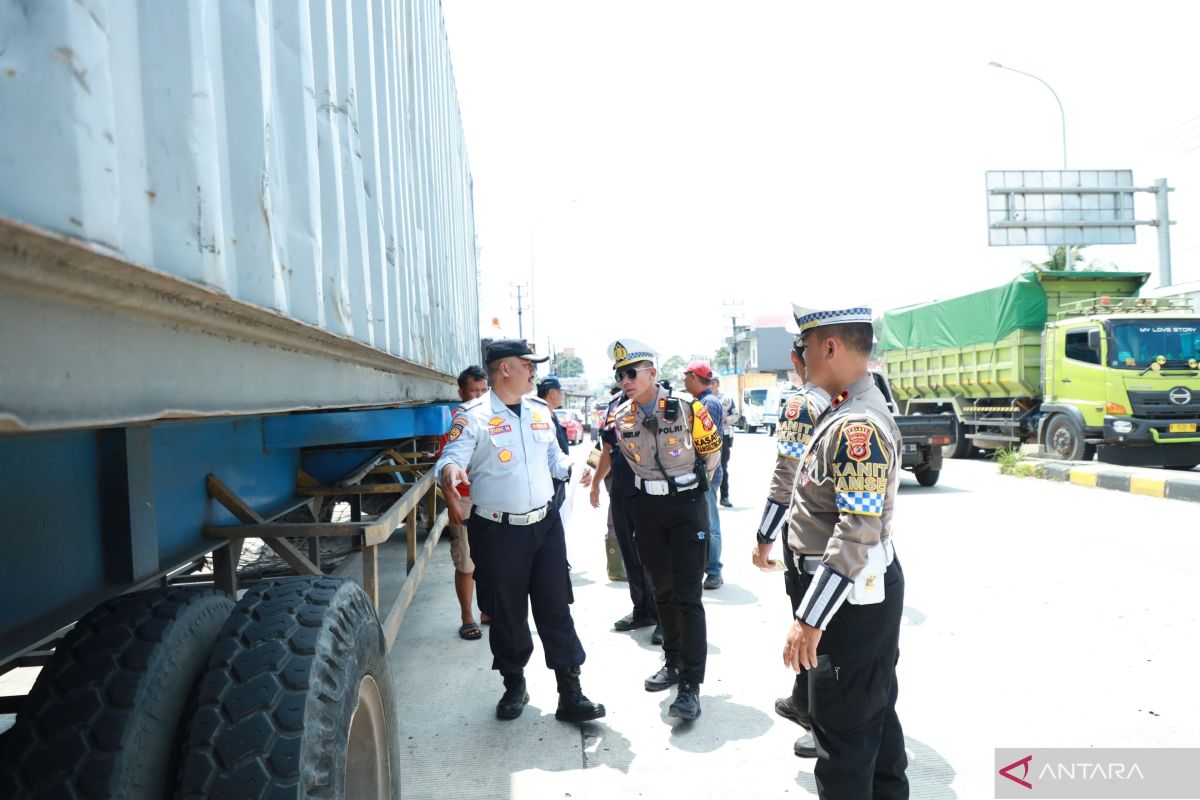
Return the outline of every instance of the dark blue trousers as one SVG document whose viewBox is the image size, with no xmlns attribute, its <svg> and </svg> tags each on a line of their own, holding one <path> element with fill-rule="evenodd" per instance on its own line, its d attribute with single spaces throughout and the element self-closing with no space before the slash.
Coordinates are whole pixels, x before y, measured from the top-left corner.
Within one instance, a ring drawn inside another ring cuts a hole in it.
<svg viewBox="0 0 1200 800">
<path fill-rule="evenodd" d="M 575 629 L 569 606 L 573 600 L 563 526 L 556 508 L 541 521 L 529 526 L 504 525 L 472 514 L 467 526 L 472 558 L 476 564 L 475 579 L 480 608 L 487 608 L 491 617 L 489 642 L 493 655 L 493 668 L 504 674 L 516 672 L 527 664 L 533 652 L 533 643 L 528 621 L 530 605 L 549 669 L 562 669 L 582 665 L 586 656 Z"/>
<path fill-rule="evenodd" d="M 904 578 L 899 560 L 894 560 L 885 574 L 885 600 L 879 604 L 860 606 L 844 603 L 829 623 L 818 646 L 818 667 L 807 672 L 810 707 L 818 755 L 814 772 L 819 798 L 831 800 L 908 800 L 909 789 L 903 731 L 895 709 L 898 692 L 895 668 L 899 657 L 898 644 L 904 592 Z"/>
</svg>

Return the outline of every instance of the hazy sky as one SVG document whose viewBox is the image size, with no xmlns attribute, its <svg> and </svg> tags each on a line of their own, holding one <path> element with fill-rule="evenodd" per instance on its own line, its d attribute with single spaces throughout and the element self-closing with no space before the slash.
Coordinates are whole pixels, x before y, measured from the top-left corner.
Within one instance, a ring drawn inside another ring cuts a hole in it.
<svg viewBox="0 0 1200 800">
<path fill-rule="evenodd" d="M 1022 259 L 1045 260 L 1045 248 L 988 248 L 983 173 L 991 169 L 1059 169 L 1063 159 L 1059 109 L 1047 88 L 1031 78 L 987 66 L 991 60 L 1038 75 L 1054 88 L 1065 107 L 1069 166 L 1074 169 L 1132 169 L 1137 186 L 1170 180 L 1174 282 L 1200 280 L 1200 48 L 1195 45 L 1200 5 L 1191 2 L 815 3 L 740 0 L 736 2 L 511 2 L 507 0 L 443 0 L 474 180 L 484 336 L 496 316 L 506 334 L 518 333 L 511 282 L 533 284 L 533 309 L 525 314 L 525 336 L 535 323 L 539 349 L 573 347 L 596 378 L 609 371 L 603 350 L 612 337 L 639 337 L 666 355 L 713 352 L 730 329 L 728 302 L 741 301 L 742 316 L 788 313 L 792 299 L 818 306 L 867 302 L 878 310 L 997 285 L 1020 271 Z M 1089 248 L 1089 256 L 1158 275 L 1155 229 L 1140 226 L 1137 246 Z M 1153 195 L 1140 194 L 1137 218 L 1153 217 Z"/>
</svg>

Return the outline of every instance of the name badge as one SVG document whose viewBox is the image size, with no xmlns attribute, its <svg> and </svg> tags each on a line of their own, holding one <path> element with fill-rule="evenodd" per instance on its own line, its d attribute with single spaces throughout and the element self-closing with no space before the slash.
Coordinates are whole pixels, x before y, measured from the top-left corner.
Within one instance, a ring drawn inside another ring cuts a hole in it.
<svg viewBox="0 0 1200 800">
<path fill-rule="evenodd" d="M 550 423 L 540 422 L 533 422 L 530 426 L 532 430 L 544 430 L 550 427 Z"/>
</svg>

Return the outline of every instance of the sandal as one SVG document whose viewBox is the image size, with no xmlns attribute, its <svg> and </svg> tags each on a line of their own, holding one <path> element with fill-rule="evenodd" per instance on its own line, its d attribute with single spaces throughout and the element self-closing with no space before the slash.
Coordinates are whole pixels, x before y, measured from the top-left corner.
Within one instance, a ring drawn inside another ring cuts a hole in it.
<svg viewBox="0 0 1200 800">
<path fill-rule="evenodd" d="M 475 622 L 470 622 L 462 625 L 458 630 L 460 637 L 466 640 L 479 640 L 482 636 L 482 632 L 480 628 Z"/>
</svg>

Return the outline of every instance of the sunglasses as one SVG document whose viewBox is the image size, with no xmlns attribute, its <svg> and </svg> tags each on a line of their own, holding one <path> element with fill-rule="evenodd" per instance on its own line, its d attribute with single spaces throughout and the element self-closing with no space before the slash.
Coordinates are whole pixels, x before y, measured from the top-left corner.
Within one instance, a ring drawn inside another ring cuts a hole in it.
<svg viewBox="0 0 1200 800">
<path fill-rule="evenodd" d="M 625 379 L 632 381 L 636 379 L 638 372 L 651 369 L 651 367 L 631 367 L 633 366 L 615 370 L 615 378 L 617 382 L 619 382 Z"/>
</svg>

